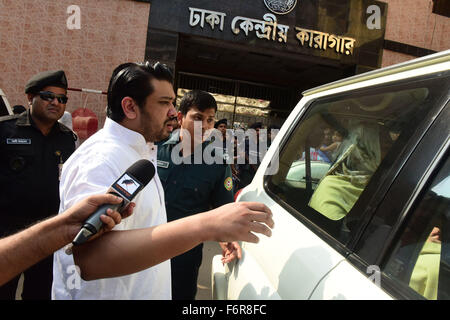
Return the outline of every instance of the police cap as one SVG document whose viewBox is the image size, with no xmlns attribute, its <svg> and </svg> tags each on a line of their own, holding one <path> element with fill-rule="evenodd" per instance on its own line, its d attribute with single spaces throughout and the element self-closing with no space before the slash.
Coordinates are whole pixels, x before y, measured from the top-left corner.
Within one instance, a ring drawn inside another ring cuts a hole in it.
<svg viewBox="0 0 450 320">
<path fill-rule="evenodd" d="M 227 125 L 227 119 L 223 118 L 225 119 L 218 120 L 214 125 L 214 129 L 215 128 L 217 129 L 220 124 L 224 124 Z"/>
<path fill-rule="evenodd" d="M 260 122 L 256 122 L 249 126 L 250 129 L 255 129 L 255 130 L 259 128 L 260 129 L 262 129 L 262 123 Z"/>
<path fill-rule="evenodd" d="M 33 76 L 28 82 L 25 87 L 25 93 L 37 93 L 43 89 L 44 87 L 51 86 L 63 88 L 67 90 L 68 85 L 66 76 L 63 70 L 58 70 L 56 71 L 45 71 Z"/>
</svg>

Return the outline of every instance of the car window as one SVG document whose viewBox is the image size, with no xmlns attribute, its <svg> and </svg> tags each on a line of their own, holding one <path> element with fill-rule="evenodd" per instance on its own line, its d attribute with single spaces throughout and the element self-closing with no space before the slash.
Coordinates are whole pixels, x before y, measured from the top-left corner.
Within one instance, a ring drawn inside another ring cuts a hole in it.
<svg viewBox="0 0 450 320">
<path fill-rule="evenodd" d="M 424 193 L 423 197 L 417 201 L 417 205 L 413 207 L 411 215 L 407 221 L 400 238 L 396 243 L 392 252 L 383 270 L 385 274 L 397 283 L 414 291 L 427 299 L 450 299 L 450 223 L 450 162 L 447 158 L 445 163 Z"/>
<path fill-rule="evenodd" d="M 371 194 L 371 184 L 374 191 L 378 181 L 370 181 L 378 169 L 387 170 L 390 164 L 383 165 L 383 160 L 391 153 L 395 157 L 405 146 L 421 121 L 426 118 L 427 113 L 438 103 L 442 104 L 442 97 L 446 92 L 441 86 L 447 86 L 447 82 L 435 79 L 411 81 L 401 85 L 387 85 L 362 91 L 347 93 L 328 98 L 319 99 L 313 102 L 281 148 L 277 173 L 267 178 L 267 189 L 274 199 L 286 207 L 296 216 L 306 219 L 345 245 L 350 238 L 351 232 L 357 225 L 363 210 L 352 211 L 359 199 L 367 199 Z M 363 198 L 364 190 L 367 195 Z"/>
</svg>

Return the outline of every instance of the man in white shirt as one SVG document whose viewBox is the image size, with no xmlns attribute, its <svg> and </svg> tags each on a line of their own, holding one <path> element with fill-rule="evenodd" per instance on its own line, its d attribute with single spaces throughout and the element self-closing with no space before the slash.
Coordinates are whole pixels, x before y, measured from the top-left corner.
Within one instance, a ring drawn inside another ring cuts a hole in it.
<svg viewBox="0 0 450 320">
<path fill-rule="evenodd" d="M 157 174 L 134 200 L 136 204 L 133 215 L 115 228 L 110 237 L 96 239 L 74 249 L 74 256 L 68 256 L 62 249 L 54 254 L 52 299 L 171 299 L 170 258 L 186 251 L 206 240 L 225 241 L 241 240 L 255 242 L 259 239 L 251 232 L 258 232 L 270 236 L 273 223 L 270 210 L 264 205 L 255 203 L 227 205 L 211 211 L 167 224 L 163 189 Z M 111 184 L 135 161 L 145 158 L 156 164 L 157 149 L 153 142 L 165 139 L 172 130 L 172 119 L 176 114 L 173 103 L 175 99 L 172 83 L 172 74 L 168 68 L 158 62 L 153 66 L 128 63 L 119 66 L 114 70 L 108 89 L 107 119 L 103 128 L 80 146 L 64 165 L 60 186 L 60 213 L 82 198 L 92 194 L 105 193 Z"/>
</svg>

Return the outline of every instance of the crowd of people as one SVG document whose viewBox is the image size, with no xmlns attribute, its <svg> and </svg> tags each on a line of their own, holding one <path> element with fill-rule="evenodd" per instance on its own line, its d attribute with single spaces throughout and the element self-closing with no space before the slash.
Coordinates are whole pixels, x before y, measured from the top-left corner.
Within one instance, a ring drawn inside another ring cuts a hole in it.
<svg viewBox="0 0 450 320">
<path fill-rule="evenodd" d="M 258 135 L 262 123 L 250 125 L 258 134 L 245 140 L 245 148 L 241 155 L 231 153 L 226 142 L 230 135 L 225 118 L 215 122 L 217 104 L 213 96 L 204 91 L 194 90 L 185 95 L 177 112 L 174 106 L 173 76 L 169 68 L 160 63 L 152 64 L 124 63 L 114 69 L 109 83 L 107 97 L 107 117 L 103 128 L 78 146 L 76 134 L 59 120 L 63 117 L 68 99 L 67 95 L 68 81 L 63 70 L 42 72 L 32 77 L 25 86 L 28 108 L 17 110 L 17 114 L 0 118 L 0 184 L 4 186 L 0 201 L 0 211 L 3 217 L 0 232 L 0 299 L 14 300 L 20 273 L 24 274 L 22 299 L 195 299 L 198 271 L 202 258 L 202 242 L 210 240 L 219 242 L 222 248 L 223 262 L 227 263 L 242 257 L 239 241 L 258 242 L 257 232 L 270 237 L 273 224 L 271 210 L 264 205 L 254 202 L 233 203 L 234 192 L 250 182 L 261 160 Z M 104 203 L 117 203 L 121 200 L 106 193 L 113 182 L 138 159 L 149 159 L 157 169 L 157 174 L 132 202 L 121 212 L 110 210 L 100 218 L 104 225 L 102 231 L 86 244 L 73 247 L 71 255 L 66 249 L 89 215 Z M 172 155 L 176 152 L 183 159 L 195 158 L 196 150 L 208 148 L 214 139 L 195 139 L 194 128 L 199 121 L 202 125 L 202 134 L 215 127 L 222 133 L 223 147 L 213 151 L 224 161 L 197 164 L 191 161 L 174 163 Z M 176 146 L 187 142 L 190 147 L 177 150 Z M 79 277 L 74 283 L 72 270 L 76 270 Z M 244 161 L 229 161 L 231 155 Z M 253 144 L 257 146 L 256 151 L 249 147 Z"/>
</svg>

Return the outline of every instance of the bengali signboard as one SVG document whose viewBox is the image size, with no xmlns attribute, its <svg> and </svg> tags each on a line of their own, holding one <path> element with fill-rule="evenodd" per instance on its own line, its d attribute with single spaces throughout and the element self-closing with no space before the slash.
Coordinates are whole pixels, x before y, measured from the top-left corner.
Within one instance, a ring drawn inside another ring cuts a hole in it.
<svg viewBox="0 0 450 320">
<path fill-rule="evenodd" d="M 339 63 L 348 65 L 361 64 L 373 67 L 379 67 L 384 37 L 385 21 L 387 10 L 386 4 L 379 1 L 364 0 L 332 1 L 302 0 L 279 0 L 275 1 L 263 0 L 246 1 L 234 0 L 223 1 L 199 0 L 173 0 L 169 1 L 155 0 L 150 3 L 149 34 L 151 29 L 161 32 L 171 32 L 177 34 L 202 37 L 231 43 L 292 53 L 296 53 L 334 60 L 340 60 Z M 366 25 L 367 16 L 366 9 L 374 3 L 381 8 L 382 19 L 381 30 L 370 30 Z"/>
<path fill-rule="evenodd" d="M 265 13 L 262 20 L 240 16 L 233 17 L 231 21 L 231 29 L 233 34 L 238 35 L 242 30 L 246 37 L 251 33 L 255 32 L 257 38 L 275 42 L 286 43 L 288 38 L 288 33 L 290 26 L 278 23 L 274 14 Z M 352 55 L 356 39 L 350 37 L 340 36 L 319 31 L 306 29 L 295 26 L 296 36 L 301 46 L 306 47 L 323 50 L 334 49 L 336 53 L 348 55 Z M 211 29 L 219 32 L 223 32 L 227 14 L 223 12 L 214 11 L 197 8 L 189 7 L 190 16 L 189 21 L 189 26 L 204 28 L 207 23 Z"/>
</svg>

